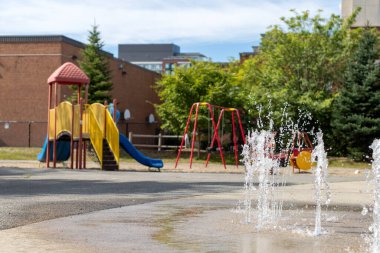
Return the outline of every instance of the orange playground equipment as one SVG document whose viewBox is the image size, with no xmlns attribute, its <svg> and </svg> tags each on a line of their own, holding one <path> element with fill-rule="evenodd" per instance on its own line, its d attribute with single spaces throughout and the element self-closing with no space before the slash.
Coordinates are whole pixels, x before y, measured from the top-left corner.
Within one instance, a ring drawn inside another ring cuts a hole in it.
<svg viewBox="0 0 380 253">
<path fill-rule="evenodd" d="M 294 174 L 295 169 L 299 169 L 299 172 L 303 171 L 307 171 L 311 169 L 312 167 L 311 155 L 314 148 L 312 142 L 311 142 L 307 133 L 298 131 L 298 132 L 293 134 L 291 153 L 289 160 L 289 162 L 292 167 L 293 172 Z"/>
</svg>

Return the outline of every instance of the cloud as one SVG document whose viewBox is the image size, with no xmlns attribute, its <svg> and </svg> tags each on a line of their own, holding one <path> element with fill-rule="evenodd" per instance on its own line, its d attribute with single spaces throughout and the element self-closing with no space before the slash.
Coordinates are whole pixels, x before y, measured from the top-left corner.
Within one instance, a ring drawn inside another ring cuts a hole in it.
<svg viewBox="0 0 380 253">
<path fill-rule="evenodd" d="M 324 9 L 326 15 L 338 10 L 339 1 L 319 0 L 320 1 L 272 0 L 268 1 L 244 0 L 231 1 L 227 0 L 128 0 L 90 0 L 77 1 L 73 0 L 28 0 L 22 1 L 18 0 L 12 1 L 0 0 L 1 11 L 0 16 L 0 33 L 7 35 L 63 34 L 82 41 L 86 41 L 87 33 L 94 21 L 99 24 L 103 39 L 106 44 L 135 43 L 180 42 L 188 43 L 229 42 L 235 42 L 253 40 L 266 30 L 269 25 L 279 23 L 279 17 L 289 14 L 288 10 L 295 7 L 299 10 L 311 10 Z M 332 6 L 331 2 L 335 2 L 337 6 Z"/>
</svg>

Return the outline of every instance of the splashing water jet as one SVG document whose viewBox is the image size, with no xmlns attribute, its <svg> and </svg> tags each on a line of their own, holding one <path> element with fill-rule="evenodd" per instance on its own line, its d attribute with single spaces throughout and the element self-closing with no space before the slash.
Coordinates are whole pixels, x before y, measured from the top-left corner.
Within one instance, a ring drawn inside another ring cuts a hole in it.
<svg viewBox="0 0 380 253">
<path fill-rule="evenodd" d="M 252 200 L 253 194 L 256 190 L 258 194 L 256 210 L 257 212 L 257 217 L 256 226 L 260 229 L 269 224 L 273 224 L 280 215 L 281 217 L 282 207 L 282 201 L 277 200 L 278 187 L 284 185 L 284 182 L 280 182 L 274 175 L 279 175 L 279 164 L 277 160 L 273 159 L 274 144 L 274 136 L 273 132 L 263 130 L 259 132 L 255 131 L 248 133 L 247 143 L 244 145 L 242 154 L 243 158 L 242 160 L 246 168 L 245 181 L 245 199 L 244 203 L 246 218 L 245 216 L 246 223 L 251 223 L 252 211 Z M 258 182 L 258 188 L 254 188 L 254 181 L 256 175 Z"/>
<path fill-rule="evenodd" d="M 376 138 L 370 147 L 373 151 L 373 158 L 372 169 L 374 189 L 374 197 L 373 220 L 372 229 L 373 233 L 372 248 L 371 252 L 376 253 L 380 252 L 380 140 Z"/>
<path fill-rule="evenodd" d="M 317 165 L 314 172 L 315 176 L 315 182 L 314 180 L 315 190 L 316 210 L 315 225 L 315 229 L 313 235 L 317 236 L 322 234 L 321 219 L 321 209 L 323 197 L 322 193 L 324 192 L 326 193 L 325 198 L 325 204 L 328 205 L 330 201 L 330 195 L 331 195 L 329 187 L 327 180 L 328 174 L 328 164 L 327 153 L 325 152 L 322 132 L 317 132 L 317 145 L 312 153 L 312 162 L 317 161 Z"/>
</svg>

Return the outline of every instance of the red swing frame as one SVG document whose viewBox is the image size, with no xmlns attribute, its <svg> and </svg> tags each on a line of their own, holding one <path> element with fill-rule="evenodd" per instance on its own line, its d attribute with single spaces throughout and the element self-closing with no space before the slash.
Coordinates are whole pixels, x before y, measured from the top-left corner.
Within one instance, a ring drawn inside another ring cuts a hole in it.
<svg viewBox="0 0 380 253">
<path fill-rule="evenodd" d="M 205 106 L 209 109 L 210 117 L 212 122 L 212 126 L 214 130 L 214 133 L 210 147 L 210 149 L 213 148 L 216 139 L 221 159 L 225 169 L 226 169 L 226 165 L 224 155 L 222 150 L 221 143 L 218 132 L 221 122 L 222 117 L 223 119 L 224 112 L 231 112 L 232 125 L 233 129 L 233 137 L 235 158 L 236 166 L 238 167 L 239 160 L 238 159 L 238 152 L 236 132 L 235 118 L 234 114 L 236 114 L 242 138 L 244 145 L 246 142 L 244 132 L 241 121 L 239 110 L 234 108 L 227 108 L 210 104 L 206 102 L 198 102 L 193 104 L 190 110 L 185 129 L 181 142 L 177 156 L 175 166 L 177 168 L 179 160 L 183 147 L 185 140 L 186 135 L 188 131 L 194 109 L 195 111 L 195 115 L 193 131 L 191 146 L 190 155 L 190 168 L 192 168 L 192 164 L 196 134 L 198 117 L 199 106 Z M 213 107 L 221 108 L 219 115 L 217 124 L 215 124 L 214 116 Z M 209 162 L 210 156 L 210 152 L 207 157 L 206 164 L 205 166 L 207 167 Z"/>
<path fill-rule="evenodd" d="M 236 114 L 236 118 L 237 117 L 241 135 L 244 145 L 246 142 L 245 136 L 241 121 L 239 110 L 235 108 L 223 108 L 220 112 L 216 129 L 219 129 L 221 122 L 222 119 L 225 112 L 231 112 L 232 129 L 233 137 L 234 148 L 235 162 L 237 168 L 239 163 L 238 156 L 238 151 L 237 140 L 236 131 L 235 118 L 234 114 Z M 217 131 L 214 131 L 214 135 L 211 143 L 210 148 L 213 148 L 214 142 L 218 135 Z M 211 154 L 209 153 L 207 157 L 206 164 L 207 168 L 208 164 Z M 226 168 L 225 162 L 223 160 L 224 167 Z"/>
</svg>

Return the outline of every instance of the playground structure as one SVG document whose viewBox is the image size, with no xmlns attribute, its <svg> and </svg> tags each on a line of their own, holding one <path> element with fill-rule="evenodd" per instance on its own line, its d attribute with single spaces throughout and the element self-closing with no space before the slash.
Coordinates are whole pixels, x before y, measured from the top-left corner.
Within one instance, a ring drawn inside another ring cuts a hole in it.
<svg viewBox="0 0 380 253">
<path fill-rule="evenodd" d="M 48 113 L 47 136 L 41 152 L 37 157 L 39 161 L 46 162 L 46 166 L 49 167 L 52 160 L 54 169 L 58 161 L 66 161 L 71 157 L 70 168 L 86 169 L 86 150 L 88 145 L 92 146 L 100 165 L 103 170 L 116 170 L 119 168 L 120 155 L 119 149 L 120 145 L 134 158 L 139 162 L 147 166 L 159 168 L 163 167 L 162 161 L 143 156 L 133 145 L 129 143 L 128 139 L 120 134 L 116 125 L 117 111 L 115 99 L 112 105 L 112 109 L 108 111 L 108 104 L 103 105 L 99 103 L 87 104 L 88 98 L 88 87 L 90 80 L 78 67 L 71 63 L 65 63 L 54 72 L 48 79 L 49 88 L 48 103 Z M 76 104 L 65 101 L 58 104 L 58 98 L 57 89 L 58 85 L 73 85 L 77 87 L 77 95 Z M 84 98 L 82 98 L 82 89 L 84 86 Z M 52 107 L 54 101 L 54 107 Z"/>
<path fill-rule="evenodd" d="M 217 148 L 219 152 L 223 166 L 226 170 L 226 165 L 220 138 L 218 132 L 219 127 L 221 126 L 223 117 L 225 112 L 231 112 L 232 129 L 235 159 L 236 166 L 238 167 L 239 162 L 238 157 L 238 150 L 235 119 L 235 114 L 238 121 L 240 131 L 242 140 L 245 145 L 245 137 L 244 132 L 241 121 L 240 115 L 238 109 L 233 108 L 229 108 L 213 105 L 206 102 L 197 102 L 192 105 L 189 114 L 184 132 L 178 152 L 175 165 L 176 169 L 182 152 L 182 151 L 192 118 L 193 113 L 195 109 L 194 121 L 192 133 L 192 137 L 190 153 L 190 168 L 192 167 L 192 163 L 194 152 L 195 141 L 197 133 L 197 128 L 199 109 L 200 106 L 206 106 L 208 110 L 209 114 L 209 120 L 211 120 L 213 132 L 213 136 L 210 145 L 207 149 L 209 152 L 207 156 L 205 167 L 206 166 L 207 168 L 211 154 L 210 152 L 214 146 L 215 140 L 217 143 Z M 215 123 L 214 114 L 214 108 L 219 108 L 220 110 L 217 123 Z"/>
<path fill-rule="evenodd" d="M 291 151 L 289 162 L 292 167 L 293 172 L 294 174 L 295 169 L 299 169 L 299 172 L 303 171 L 307 171 L 311 169 L 312 167 L 311 154 L 314 148 L 312 143 L 309 138 L 308 134 L 305 132 L 298 131 L 293 133 Z"/>
</svg>

